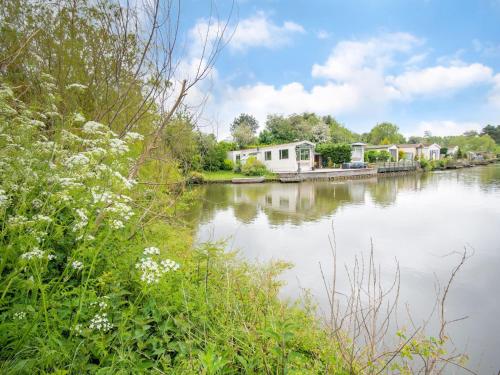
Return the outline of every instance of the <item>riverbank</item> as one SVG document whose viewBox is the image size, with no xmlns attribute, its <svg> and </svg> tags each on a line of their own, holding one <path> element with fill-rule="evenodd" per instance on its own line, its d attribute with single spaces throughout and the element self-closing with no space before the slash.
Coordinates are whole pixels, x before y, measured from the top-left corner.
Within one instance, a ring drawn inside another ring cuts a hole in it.
<svg viewBox="0 0 500 375">
<path fill-rule="evenodd" d="M 491 160 L 471 161 L 453 161 L 434 165 L 426 164 L 426 168 L 415 167 L 411 168 L 398 167 L 396 163 L 386 163 L 382 166 L 373 165 L 368 168 L 362 169 L 319 169 L 299 173 L 293 172 L 270 173 L 266 174 L 264 182 L 281 182 L 285 183 L 294 182 L 327 180 L 331 181 L 346 180 L 352 180 L 375 177 L 376 176 L 392 176 L 414 174 L 414 173 L 453 169 L 468 168 L 487 165 L 492 163 L 499 162 L 499 159 L 489 159 Z M 205 171 L 201 173 L 202 179 L 197 183 L 204 184 L 233 184 L 233 179 L 242 178 L 248 178 L 248 176 L 231 171 Z M 385 164 L 394 164 L 394 166 L 388 166 Z"/>
</svg>

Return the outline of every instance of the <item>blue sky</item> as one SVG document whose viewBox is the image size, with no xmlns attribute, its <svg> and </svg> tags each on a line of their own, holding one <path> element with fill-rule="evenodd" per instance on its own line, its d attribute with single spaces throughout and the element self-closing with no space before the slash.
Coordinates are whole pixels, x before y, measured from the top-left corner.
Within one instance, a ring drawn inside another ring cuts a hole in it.
<svg viewBox="0 0 500 375">
<path fill-rule="evenodd" d="M 287 114 L 311 111 L 322 115 L 331 114 L 355 132 L 365 132 L 377 123 L 387 121 L 396 123 L 405 135 L 422 135 L 426 129 L 436 135 L 459 134 L 468 129 L 479 129 L 488 123 L 500 124 L 500 0 L 467 1 L 429 0 L 313 1 L 247 0 L 237 2 L 230 25 L 234 34 L 218 58 L 209 81 L 201 84 L 187 99 L 193 106 L 205 98 L 200 123 L 205 124 L 205 131 L 215 131 L 221 139 L 227 137 L 230 121 L 241 112 L 253 114 L 263 128 L 267 114 L 274 113 Z M 183 0 L 182 5 L 183 29 L 190 36 L 187 40 L 190 58 L 196 55 L 195 30 L 206 24 L 209 0 Z M 230 2 L 226 0 L 215 1 L 221 20 L 228 14 Z"/>
</svg>

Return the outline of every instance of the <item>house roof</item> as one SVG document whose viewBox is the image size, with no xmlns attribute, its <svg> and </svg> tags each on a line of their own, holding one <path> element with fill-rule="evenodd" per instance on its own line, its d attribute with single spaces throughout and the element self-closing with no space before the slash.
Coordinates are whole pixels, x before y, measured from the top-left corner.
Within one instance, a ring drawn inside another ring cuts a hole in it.
<svg viewBox="0 0 500 375">
<path fill-rule="evenodd" d="M 353 146 L 365 146 L 368 144 L 361 142 L 356 142 L 351 144 Z"/>
<path fill-rule="evenodd" d="M 278 148 L 288 147 L 293 146 L 297 146 L 303 144 L 307 144 L 314 147 L 315 143 L 305 140 L 303 141 L 299 141 L 290 143 L 282 144 L 264 145 L 261 147 L 252 148 L 248 149 L 244 149 L 232 151 L 233 152 L 254 152 L 271 149 Z"/>
<path fill-rule="evenodd" d="M 442 147 L 438 144 L 435 143 L 431 144 L 424 144 L 423 146 L 426 148 L 433 146 L 438 146 L 436 147 L 440 148 Z"/>
<path fill-rule="evenodd" d="M 367 145 L 366 148 L 368 150 L 387 149 L 388 149 L 397 145 L 391 144 L 388 145 Z"/>
<path fill-rule="evenodd" d="M 397 147 L 400 148 L 414 148 L 423 147 L 423 145 L 419 143 L 417 144 L 398 144 Z"/>
</svg>

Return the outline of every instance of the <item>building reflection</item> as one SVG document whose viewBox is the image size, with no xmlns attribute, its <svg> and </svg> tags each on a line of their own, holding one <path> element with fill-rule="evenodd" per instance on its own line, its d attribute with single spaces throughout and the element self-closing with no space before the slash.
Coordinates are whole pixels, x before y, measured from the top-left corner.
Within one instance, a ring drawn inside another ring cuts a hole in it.
<svg viewBox="0 0 500 375">
<path fill-rule="evenodd" d="M 304 222 L 313 221 L 333 215 L 340 207 L 365 204 L 368 200 L 379 206 L 386 207 L 394 204 L 399 193 L 406 190 L 421 190 L 427 183 L 427 176 L 414 174 L 409 176 L 388 177 L 336 182 L 326 181 L 283 184 L 284 183 L 271 183 L 240 185 L 214 184 L 197 187 L 194 193 L 199 195 L 194 199 L 196 207 L 189 214 L 189 220 L 196 224 L 210 221 L 218 211 L 232 210 L 236 219 L 242 223 L 252 223 L 262 212 L 266 217 L 271 225 L 280 225 L 288 223 L 298 225 Z"/>
</svg>

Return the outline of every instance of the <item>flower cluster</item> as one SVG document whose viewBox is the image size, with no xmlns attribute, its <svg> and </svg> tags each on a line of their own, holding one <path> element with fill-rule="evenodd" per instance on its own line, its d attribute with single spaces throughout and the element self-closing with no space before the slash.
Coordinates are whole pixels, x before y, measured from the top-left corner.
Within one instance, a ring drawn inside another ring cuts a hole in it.
<svg viewBox="0 0 500 375">
<path fill-rule="evenodd" d="M 79 208 L 75 210 L 77 218 L 74 223 L 73 229 L 74 233 L 86 227 L 88 223 L 88 218 L 84 210 L 80 208 Z"/>
<path fill-rule="evenodd" d="M 143 252 L 144 255 L 152 255 L 141 258 L 140 262 L 136 263 L 136 268 L 142 271 L 140 279 L 147 284 L 158 283 L 162 275 L 163 275 L 171 271 L 175 271 L 179 269 L 180 265 L 174 261 L 170 259 L 159 260 L 161 261 L 159 263 L 150 256 L 159 255 L 159 249 L 155 247 L 147 247 Z"/>
<path fill-rule="evenodd" d="M 89 327 L 90 329 L 105 332 L 109 330 L 113 327 L 108 318 L 107 317 L 107 313 L 97 313 L 91 320 Z"/>
<path fill-rule="evenodd" d="M 45 253 L 45 251 L 39 249 L 39 248 L 36 247 L 32 249 L 32 251 L 24 253 L 21 256 L 22 259 L 30 260 L 35 258 L 40 259 L 44 257 Z"/>
<path fill-rule="evenodd" d="M 27 314 L 25 313 L 27 312 L 21 311 L 19 312 L 15 312 L 13 316 L 14 320 L 23 320 L 25 319 Z"/>
<path fill-rule="evenodd" d="M 83 264 L 81 261 L 73 261 L 71 265 L 72 268 L 78 271 L 82 270 L 84 265 Z"/>
<path fill-rule="evenodd" d="M 0 189 L 0 208 L 8 205 L 9 201 L 9 197 L 8 196 L 4 190 Z"/>
</svg>

